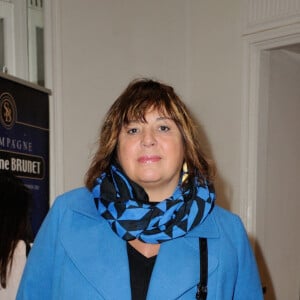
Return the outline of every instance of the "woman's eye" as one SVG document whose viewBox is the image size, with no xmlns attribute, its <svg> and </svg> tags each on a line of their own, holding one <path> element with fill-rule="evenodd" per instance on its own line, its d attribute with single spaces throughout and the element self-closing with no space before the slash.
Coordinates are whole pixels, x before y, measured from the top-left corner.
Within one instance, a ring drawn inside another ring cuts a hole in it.
<svg viewBox="0 0 300 300">
<path fill-rule="evenodd" d="M 159 130 L 165 132 L 170 130 L 171 129 L 167 126 L 163 125 L 159 127 Z"/>
<path fill-rule="evenodd" d="M 136 128 L 130 128 L 132 129 L 128 129 L 127 132 L 129 134 L 134 134 L 138 132 L 138 129 Z"/>
</svg>

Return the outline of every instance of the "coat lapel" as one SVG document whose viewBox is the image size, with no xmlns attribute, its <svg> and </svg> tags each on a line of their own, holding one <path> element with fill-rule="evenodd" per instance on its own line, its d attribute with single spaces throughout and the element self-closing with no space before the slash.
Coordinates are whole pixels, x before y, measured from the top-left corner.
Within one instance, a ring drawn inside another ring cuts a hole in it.
<svg viewBox="0 0 300 300">
<path fill-rule="evenodd" d="M 200 275 L 200 262 L 199 241 L 199 237 L 214 238 L 219 238 L 219 233 L 213 218 L 207 218 L 204 223 L 196 228 L 185 237 L 166 242 L 162 244 L 153 270 L 151 281 L 149 287 L 147 299 L 162 299 L 166 300 L 171 299 L 176 299 L 195 286 L 199 283 Z M 218 260 L 216 257 L 209 255 L 208 274 L 212 273 L 217 268 Z"/>
<path fill-rule="evenodd" d="M 78 269 L 92 286 L 106 299 L 131 299 L 130 282 L 126 243 L 114 234 L 109 226 L 98 214 L 94 215 L 90 212 L 85 212 L 69 211 L 64 218 L 64 222 L 66 225 L 61 233 L 61 240 L 67 254 Z"/>
</svg>

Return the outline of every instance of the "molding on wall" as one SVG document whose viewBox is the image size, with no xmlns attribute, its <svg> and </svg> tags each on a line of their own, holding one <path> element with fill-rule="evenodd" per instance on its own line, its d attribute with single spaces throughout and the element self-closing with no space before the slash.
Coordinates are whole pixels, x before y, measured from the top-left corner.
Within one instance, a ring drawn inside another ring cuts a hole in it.
<svg viewBox="0 0 300 300">
<path fill-rule="evenodd" d="M 51 1 L 45 1 L 45 5 L 44 9 L 45 15 L 45 44 L 46 86 L 52 90 L 52 95 L 50 98 L 50 204 L 52 204 L 56 196 L 64 191 L 64 166 L 63 157 L 64 153 L 63 140 L 63 129 L 62 90 L 62 68 L 61 25 L 60 0 L 53 0 Z"/>
<path fill-rule="evenodd" d="M 29 70 L 28 59 L 28 45 L 27 40 L 28 36 L 27 31 L 27 13 L 23 13 L 27 11 L 26 1 L 14 1 L 14 21 L 15 29 L 14 33 L 15 45 L 15 54 L 16 66 L 15 75 L 23 79 L 27 80 L 29 79 L 29 75 L 28 68 Z"/>
<path fill-rule="evenodd" d="M 243 16 L 244 14 L 243 21 L 244 19 L 243 30 L 243 34 L 251 34 L 257 32 L 268 30 L 294 24 L 300 22 L 300 0 L 244 0 L 243 10 L 244 9 Z"/>
<path fill-rule="evenodd" d="M 261 63 L 263 51 L 300 43 L 300 23 L 287 26 L 250 35 L 244 36 L 243 45 L 243 94 L 242 96 L 241 153 L 241 208 L 240 214 L 248 231 L 252 237 L 256 237 L 256 207 L 258 188 L 257 177 L 258 179 L 258 156 L 260 144 L 259 135 L 261 131 L 265 132 L 265 129 L 260 126 L 267 126 L 260 121 L 260 112 L 265 109 L 263 101 L 260 98 L 260 84 L 262 79 L 261 74 Z"/>
<path fill-rule="evenodd" d="M 0 1 L 0 18 L 5 20 L 4 21 L 4 45 L 5 61 L 5 65 L 7 69 L 9 74 L 16 76 L 16 57 L 15 52 L 16 54 L 15 32 L 15 26 L 14 21 L 15 23 L 14 8 L 15 10 L 14 4 L 7 1 Z"/>
</svg>

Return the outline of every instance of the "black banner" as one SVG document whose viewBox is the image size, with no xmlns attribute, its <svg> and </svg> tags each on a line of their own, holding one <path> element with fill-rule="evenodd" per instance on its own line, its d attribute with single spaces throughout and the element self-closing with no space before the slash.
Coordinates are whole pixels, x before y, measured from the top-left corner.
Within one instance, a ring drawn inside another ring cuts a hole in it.
<svg viewBox="0 0 300 300">
<path fill-rule="evenodd" d="M 33 197 L 33 203 L 31 219 L 32 229 L 35 236 L 43 220 L 49 209 L 49 98 L 49 91 L 45 89 L 21 81 L 6 75 L 0 75 L 0 169 L 10 171 L 20 178 L 28 188 L 32 191 Z"/>
</svg>

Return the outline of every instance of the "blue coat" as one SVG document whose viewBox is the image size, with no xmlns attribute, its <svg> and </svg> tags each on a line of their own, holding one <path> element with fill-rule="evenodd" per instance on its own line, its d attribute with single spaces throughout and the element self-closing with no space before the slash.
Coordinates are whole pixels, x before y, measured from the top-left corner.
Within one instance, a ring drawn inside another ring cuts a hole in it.
<svg viewBox="0 0 300 300">
<path fill-rule="evenodd" d="M 131 300 L 130 281 L 126 243 L 113 232 L 106 221 L 97 212 L 92 195 L 86 188 L 80 188 L 58 197 L 45 220 L 38 234 L 28 259 L 18 293 L 17 300 L 57 300 L 61 299 L 68 300 L 92 300 L 96 299 Z M 215 205 L 211 213 L 202 224 L 197 226 L 184 237 L 162 243 L 156 261 L 149 286 L 147 299 L 153 300 L 184 299 L 195 299 L 196 286 L 199 281 L 199 237 L 206 237 L 208 241 L 208 300 L 216 299 L 221 300 L 233 299 L 250 300 L 258 300 L 263 299 L 261 286 L 255 260 L 246 233 L 239 217 Z"/>
</svg>

